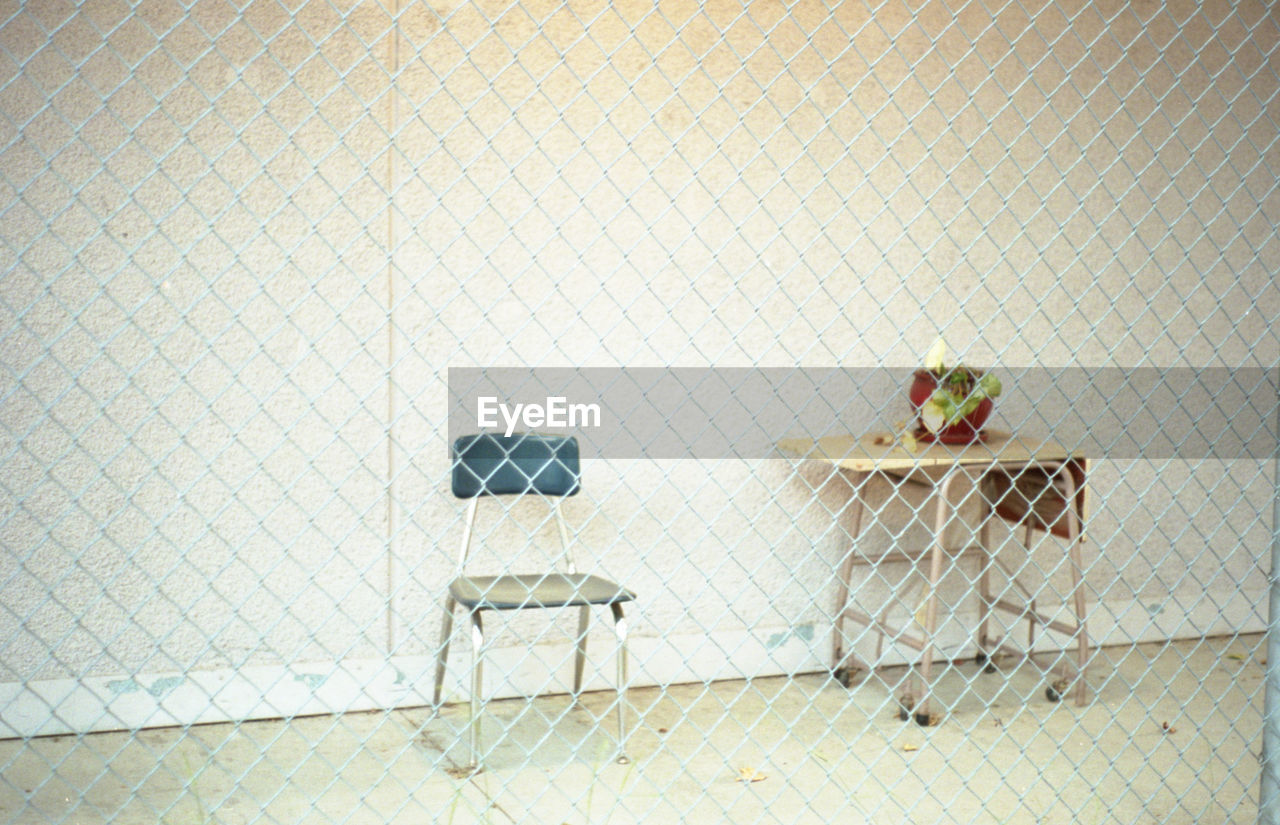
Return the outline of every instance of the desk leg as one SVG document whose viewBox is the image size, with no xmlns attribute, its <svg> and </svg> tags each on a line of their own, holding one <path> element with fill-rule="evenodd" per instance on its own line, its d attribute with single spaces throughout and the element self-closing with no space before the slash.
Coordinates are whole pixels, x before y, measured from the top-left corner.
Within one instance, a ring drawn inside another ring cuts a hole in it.
<svg viewBox="0 0 1280 825">
<path fill-rule="evenodd" d="M 997 671 L 987 650 L 989 639 L 989 622 L 993 605 L 990 588 L 990 574 L 993 563 L 993 553 L 989 542 L 991 520 L 994 514 L 989 502 L 980 495 L 980 520 L 978 543 L 982 553 L 978 582 L 979 612 L 975 662 L 981 666 L 987 674 Z"/>
<path fill-rule="evenodd" d="M 928 591 L 925 598 L 924 634 L 920 676 L 922 683 L 920 693 L 921 699 L 915 710 L 916 722 L 925 725 L 930 724 L 929 704 L 931 689 L 931 674 L 934 654 L 937 625 L 938 601 L 937 591 L 943 571 L 945 529 L 951 515 L 949 492 L 957 473 L 954 469 L 948 471 L 938 487 L 933 543 L 928 580 Z"/>
<path fill-rule="evenodd" d="M 864 507 L 863 493 L 869 473 L 852 473 L 849 478 L 853 488 L 853 499 L 851 503 L 851 525 L 849 533 L 850 540 L 838 568 L 838 576 L 834 618 L 832 653 L 832 666 L 834 676 L 846 687 L 850 686 L 849 661 L 850 657 L 846 652 L 844 646 L 844 619 L 847 611 L 851 586 L 851 577 L 855 559 L 857 539 L 860 533 Z"/>
<path fill-rule="evenodd" d="M 1077 706 L 1083 706 L 1087 703 L 1088 687 L 1086 678 L 1089 655 L 1089 641 L 1086 622 L 1086 606 L 1084 586 L 1083 564 L 1081 554 L 1081 528 L 1075 504 L 1076 494 L 1074 479 L 1068 467 L 1065 475 L 1067 525 L 1069 552 L 1069 560 L 1072 572 L 1072 592 L 1073 604 L 1076 615 L 1077 668 L 1076 701 Z"/>
</svg>

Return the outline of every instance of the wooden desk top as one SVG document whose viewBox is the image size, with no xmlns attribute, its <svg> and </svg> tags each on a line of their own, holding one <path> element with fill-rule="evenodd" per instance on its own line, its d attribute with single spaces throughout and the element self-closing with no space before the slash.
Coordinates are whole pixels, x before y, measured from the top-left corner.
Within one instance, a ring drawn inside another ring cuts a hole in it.
<svg viewBox="0 0 1280 825">
<path fill-rule="evenodd" d="M 970 445 L 951 445 L 918 442 L 915 452 L 909 452 L 901 441 L 886 433 L 861 436 L 845 435 L 830 436 L 816 440 L 804 438 L 782 439 L 777 445 L 780 452 L 798 458 L 827 462 L 843 469 L 862 472 L 912 470 L 951 465 L 962 465 L 1066 461 L 1073 456 L 1061 445 L 1043 438 L 1020 438 L 1004 432 L 992 431 L 984 442 Z"/>
</svg>

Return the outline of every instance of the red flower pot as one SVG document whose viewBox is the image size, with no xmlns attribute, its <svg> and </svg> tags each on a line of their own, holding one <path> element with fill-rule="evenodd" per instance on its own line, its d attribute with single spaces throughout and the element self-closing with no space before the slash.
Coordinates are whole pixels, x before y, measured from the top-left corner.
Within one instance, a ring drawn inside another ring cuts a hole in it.
<svg viewBox="0 0 1280 825">
<path fill-rule="evenodd" d="M 948 444 L 965 444 L 983 440 L 986 436 L 982 428 L 995 406 L 990 398 L 983 398 L 977 408 L 956 422 L 947 425 L 939 432 L 935 433 L 925 427 L 919 415 L 920 408 L 928 401 L 938 387 L 937 376 L 929 370 L 921 369 L 914 372 L 909 394 L 910 403 L 917 416 L 917 426 L 916 437 L 925 441 L 935 441 Z"/>
</svg>

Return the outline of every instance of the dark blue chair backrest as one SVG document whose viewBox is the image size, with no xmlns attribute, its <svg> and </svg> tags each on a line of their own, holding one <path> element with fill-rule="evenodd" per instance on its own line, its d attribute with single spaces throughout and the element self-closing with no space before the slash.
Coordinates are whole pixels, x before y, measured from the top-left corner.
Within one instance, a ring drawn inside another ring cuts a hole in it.
<svg viewBox="0 0 1280 825">
<path fill-rule="evenodd" d="M 458 498 L 472 498 L 485 495 L 510 495 L 532 493 L 553 496 L 574 496 L 580 489 L 579 447 L 576 438 L 519 433 L 509 436 L 487 433 L 458 438 L 453 445 L 452 492 Z"/>
</svg>

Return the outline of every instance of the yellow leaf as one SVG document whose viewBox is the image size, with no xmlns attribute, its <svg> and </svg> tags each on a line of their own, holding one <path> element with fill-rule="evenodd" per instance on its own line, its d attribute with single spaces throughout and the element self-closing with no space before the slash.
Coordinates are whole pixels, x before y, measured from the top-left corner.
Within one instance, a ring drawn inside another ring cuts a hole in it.
<svg viewBox="0 0 1280 825">
<path fill-rule="evenodd" d="M 738 781 L 749 783 L 758 782 L 763 780 L 767 777 L 755 769 L 750 767 L 740 767 Z"/>
<path fill-rule="evenodd" d="M 902 751 L 907 752 L 914 752 L 919 750 L 919 746 L 912 744 L 907 744 L 902 746 Z"/>
<path fill-rule="evenodd" d="M 920 417 L 922 422 L 929 431 L 933 433 L 939 432 L 945 424 L 947 416 L 945 411 L 939 403 L 932 399 L 930 399 L 923 404 L 920 409 Z"/>
<path fill-rule="evenodd" d="M 903 446 L 907 452 L 912 454 L 916 453 L 919 447 L 917 440 L 911 432 L 904 432 L 901 439 Z"/>
<path fill-rule="evenodd" d="M 926 592 L 923 596 L 914 614 L 914 621 L 922 628 L 927 628 L 927 618 L 928 598 L 929 594 Z"/>
<path fill-rule="evenodd" d="M 944 367 L 946 355 L 946 346 L 943 338 L 937 338 L 926 356 L 924 364 L 927 370 L 937 372 L 941 372 Z"/>
</svg>

